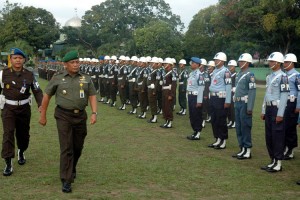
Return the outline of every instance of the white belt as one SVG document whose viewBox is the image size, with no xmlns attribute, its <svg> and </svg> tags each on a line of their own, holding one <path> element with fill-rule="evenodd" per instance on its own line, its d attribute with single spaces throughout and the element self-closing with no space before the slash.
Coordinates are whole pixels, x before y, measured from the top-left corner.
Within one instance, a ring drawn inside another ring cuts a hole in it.
<svg viewBox="0 0 300 200">
<path fill-rule="evenodd" d="M 171 90 L 171 85 L 167 86 L 162 86 L 163 91 L 164 90 L 169 89 L 167 90 Z"/>
<path fill-rule="evenodd" d="M 135 78 L 131 79 L 129 79 L 128 82 L 135 82 Z"/>
<path fill-rule="evenodd" d="M 278 103 L 275 99 L 274 101 L 266 101 L 266 105 L 269 106 L 278 106 L 279 105 L 279 101 Z"/>
<path fill-rule="evenodd" d="M 109 79 L 114 78 L 114 76 L 110 76 L 108 77 Z"/>
<path fill-rule="evenodd" d="M 153 84 L 149 84 L 151 85 L 147 86 L 149 89 L 155 89 L 155 85 Z"/>
<path fill-rule="evenodd" d="M 15 100 L 11 100 L 5 99 L 5 103 L 11 105 L 16 105 L 14 106 L 20 105 L 24 105 L 30 102 L 30 99 L 20 100 L 19 101 Z"/>
<path fill-rule="evenodd" d="M 138 85 L 142 85 L 143 83 L 144 82 L 139 82 Z"/>
<path fill-rule="evenodd" d="M 98 77 L 103 78 L 105 76 L 103 75 L 98 75 Z"/>
<path fill-rule="evenodd" d="M 248 96 L 244 96 L 242 97 L 233 97 L 233 101 L 235 102 L 242 101 L 248 101 Z"/>
<path fill-rule="evenodd" d="M 123 80 L 123 76 L 122 78 L 118 78 L 118 80 Z"/>
<path fill-rule="evenodd" d="M 219 92 L 210 92 L 210 96 L 216 96 L 220 98 L 226 98 L 226 91 L 221 91 Z"/>
<path fill-rule="evenodd" d="M 188 91 L 188 94 L 191 95 L 198 95 L 198 92 L 196 91 Z"/>
<path fill-rule="evenodd" d="M 96 78 L 96 75 L 92 75 L 94 76 L 91 76 L 91 78 Z"/>
<path fill-rule="evenodd" d="M 183 85 L 185 83 L 183 82 L 179 82 L 179 85 Z"/>
</svg>

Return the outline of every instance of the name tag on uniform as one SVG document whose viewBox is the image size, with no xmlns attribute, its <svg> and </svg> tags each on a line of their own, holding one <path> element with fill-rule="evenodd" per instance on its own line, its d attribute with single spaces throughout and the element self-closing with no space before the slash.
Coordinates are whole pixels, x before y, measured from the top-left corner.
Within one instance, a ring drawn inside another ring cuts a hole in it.
<svg viewBox="0 0 300 200">
<path fill-rule="evenodd" d="M 80 92 L 80 98 L 84 98 L 84 90 L 81 89 Z"/>
<path fill-rule="evenodd" d="M 20 93 L 24 94 L 26 90 L 26 87 L 23 86 L 20 91 Z"/>
</svg>

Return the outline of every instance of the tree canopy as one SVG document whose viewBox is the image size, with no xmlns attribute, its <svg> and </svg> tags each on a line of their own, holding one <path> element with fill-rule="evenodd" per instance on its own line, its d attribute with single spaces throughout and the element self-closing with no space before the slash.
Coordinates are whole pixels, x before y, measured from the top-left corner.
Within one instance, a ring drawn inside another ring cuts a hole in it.
<svg viewBox="0 0 300 200">
<path fill-rule="evenodd" d="M 52 44 L 59 36 L 59 26 L 52 14 L 44 9 L 32 7 L 22 7 L 16 4 L 10 4 L 6 0 L 7 6 L 1 11 L 0 26 L 1 24 L 0 41 L 0 46 L 4 47 L 9 43 L 19 40 L 23 40 L 27 42 L 31 46 L 35 52 L 39 49 L 49 48 L 50 44 Z"/>
</svg>

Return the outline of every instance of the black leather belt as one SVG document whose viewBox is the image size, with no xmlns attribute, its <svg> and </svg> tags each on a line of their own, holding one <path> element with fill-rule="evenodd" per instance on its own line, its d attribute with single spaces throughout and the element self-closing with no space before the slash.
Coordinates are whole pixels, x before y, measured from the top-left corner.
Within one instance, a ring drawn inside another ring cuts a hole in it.
<svg viewBox="0 0 300 200">
<path fill-rule="evenodd" d="M 64 111 L 76 114 L 83 112 L 85 110 L 73 109 L 66 109 L 58 105 L 57 106 L 58 108 Z"/>
</svg>

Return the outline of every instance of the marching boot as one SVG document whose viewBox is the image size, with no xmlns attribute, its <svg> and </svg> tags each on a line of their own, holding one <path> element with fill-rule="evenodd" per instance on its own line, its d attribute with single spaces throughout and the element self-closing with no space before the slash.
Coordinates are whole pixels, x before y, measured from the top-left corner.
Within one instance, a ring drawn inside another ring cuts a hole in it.
<svg viewBox="0 0 300 200">
<path fill-rule="evenodd" d="M 211 121 L 211 116 L 208 116 L 207 120 L 205 121 L 208 123 L 212 122 Z"/>
<path fill-rule="evenodd" d="M 251 148 L 244 148 L 244 152 L 240 155 L 237 156 L 237 159 L 243 160 L 244 159 L 251 159 Z"/>
<path fill-rule="evenodd" d="M 202 128 L 205 128 L 205 120 L 203 120 L 202 123 Z"/>
<path fill-rule="evenodd" d="M 107 99 L 107 101 L 104 101 L 104 104 L 110 104 L 110 99 Z"/>
<path fill-rule="evenodd" d="M 230 120 L 228 124 L 227 122 L 227 127 L 230 127 L 231 126 L 233 122 L 231 121 Z"/>
<path fill-rule="evenodd" d="M 168 124 L 168 120 L 167 119 L 163 125 L 160 125 L 161 128 L 166 128 L 164 127 Z"/>
<path fill-rule="evenodd" d="M 157 115 L 162 114 L 162 109 L 160 107 L 157 112 Z"/>
<path fill-rule="evenodd" d="M 126 109 L 126 105 L 125 104 L 121 104 L 123 105 L 118 108 L 120 110 L 125 110 Z"/>
<path fill-rule="evenodd" d="M 137 107 L 140 107 L 140 102 L 138 102 Z"/>
<path fill-rule="evenodd" d="M 63 181 L 62 184 L 62 192 L 67 193 L 73 192 L 72 191 L 71 183 L 70 183 Z"/>
<path fill-rule="evenodd" d="M 277 172 L 282 171 L 282 169 L 281 160 L 275 160 L 275 162 L 273 166 L 269 168 L 266 169 L 266 171 L 270 172 L 274 173 L 272 172 Z"/>
<path fill-rule="evenodd" d="M 149 106 L 147 106 L 146 108 L 147 112 L 149 110 Z"/>
<path fill-rule="evenodd" d="M 192 140 L 200 140 L 200 136 L 201 132 L 200 131 L 196 131 L 191 135 L 187 136 L 187 139 Z"/>
<path fill-rule="evenodd" d="M 241 147 L 240 152 L 237 153 L 232 155 L 233 158 L 237 158 L 237 157 L 242 155 L 244 153 L 245 149 L 244 147 Z"/>
<path fill-rule="evenodd" d="M 235 122 L 234 122 L 229 126 L 228 127 L 229 129 L 234 128 L 235 128 Z"/>
<path fill-rule="evenodd" d="M 6 167 L 5 168 L 3 172 L 3 176 L 9 176 L 13 173 L 12 158 L 5 158 Z"/>
<path fill-rule="evenodd" d="M 218 145 L 221 141 L 221 139 L 220 138 L 216 138 L 216 141 L 213 143 L 209 145 L 208 146 L 208 147 L 213 148 Z"/>
<path fill-rule="evenodd" d="M 221 139 L 220 143 L 213 148 L 216 149 L 225 149 L 226 147 L 226 140 L 225 139 L 223 140 Z"/>
<path fill-rule="evenodd" d="M 168 120 L 168 122 L 165 126 L 164 128 L 172 128 L 172 121 L 170 120 Z"/>
<path fill-rule="evenodd" d="M 179 115 L 186 115 L 186 109 L 183 109 L 182 113 Z"/>
<path fill-rule="evenodd" d="M 110 105 L 110 107 L 115 107 L 116 106 L 116 102 L 114 101 L 112 101 Z"/>
<path fill-rule="evenodd" d="M 179 112 L 175 113 L 178 115 L 181 115 L 182 111 L 183 113 L 183 108 L 181 107 Z"/>
<path fill-rule="evenodd" d="M 152 118 L 147 122 L 150 123 L 157 123 L 157 115 L 152 115 Z"/>
<path fill-rule="evenodd" d="M 18 163 L 19 165 L 23 165 L 26 163 L 25 154 L 24 156 L 24 151 L 19 149 L 18 150 Z"/>
<path fill-rule="evenodd" d="M 145 119 L 146 117 L 146 112 L 142 112 L 140 115 L 139 114 L 137 118 L 141 119 Z"/>
<path fill-rule="evenodd" d="M 176 108 L 176 105 L 173 105 L 173 112 Z"/>
<path fill-rule="evenodd" d="M 273 159 L 270 164 L 266 165 L 267 166 L 262 166 L 261 169 L 263 170 L 267 170 L 267 169 L 272 167 L 275 163 L 275 159 Z"/>
<path fill-rule="evenodd" d="M 288 149 L 286 153 L 284 155 L 284 160 L 289 160 L 294 159 L 294 154 L 293 149 L 286 148 Z"/>
<path fill-rule="evenodd" d="M 104 102 L 104 98 L 103 97 L 99 100 L 97 101 L 99 102 Z"/>
<path fill-rule="evenodd" d="M 298 185 L 300 185 L 300 180 L 295 183 Z"/>
<path fill-rule="evenodd" d="M 129 114 L 136 114 L 136 108 L 134 108 L 129 112 L 127 113 Z"/>
</svg>

